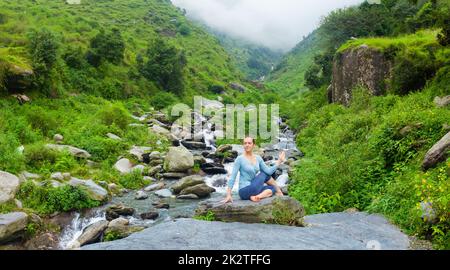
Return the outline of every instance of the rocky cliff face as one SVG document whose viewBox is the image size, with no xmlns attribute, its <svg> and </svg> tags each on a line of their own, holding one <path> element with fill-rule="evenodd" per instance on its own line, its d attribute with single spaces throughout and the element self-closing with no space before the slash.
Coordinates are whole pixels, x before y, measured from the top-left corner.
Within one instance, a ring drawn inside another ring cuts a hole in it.
<svg viewBox="0 0 450 270">
<path fill-rule="evenodd" d="M 373 95 L 383 95 L 388 87 L 388 81 L 391 75 L 392 63 L 391 61 L 387 59 L 383 53 L 366 45 L 358 46 L 360 47 L 348 49 L 338 54 L 333 65 L 332 83 L 329 92 L 329 98 L 331 102 L 342 104 L 346 106 L 350 105 L 352 97 L 352 89 L 357 86 L 360 85 L 368 89 L 369 92 Z"/>
</svg>

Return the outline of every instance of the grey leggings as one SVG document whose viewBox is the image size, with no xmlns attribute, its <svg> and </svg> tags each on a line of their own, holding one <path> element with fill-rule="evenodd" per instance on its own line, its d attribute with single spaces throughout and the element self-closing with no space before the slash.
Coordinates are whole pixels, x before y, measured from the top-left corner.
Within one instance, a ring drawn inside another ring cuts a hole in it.
<svg viewBox="0 0 450 270">
<path fill-rule="evenodd" d="M 272 195 L 276 194 L 276 190 L 274 186 L 269 186 L 263 185 L 273 177 L 263 172 L 260 172 L 252 181 L 250 185 L 239 190 L 239 195 L 242 200 L 250 200 L 250 197 L 253 196 L 257 195 L 268 189 L 272 190 Z"/>
</svg>

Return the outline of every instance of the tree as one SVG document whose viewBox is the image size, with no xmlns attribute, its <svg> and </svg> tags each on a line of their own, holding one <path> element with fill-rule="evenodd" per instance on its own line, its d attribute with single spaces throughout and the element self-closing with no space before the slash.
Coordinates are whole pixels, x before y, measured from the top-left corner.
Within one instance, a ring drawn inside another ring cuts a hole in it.
<svg viewBox="0 0 450 270">
<path fill-rule="evenodd" d="M 57 58 L 57 54 L 59 45 L 54 34 L 46 29 L 39 31 L 34 31 L 30 32 L 29 37 L 29 49 L 33 63 L 33 67 L 37 73 L 48 73 L 52 68 L 56 62 Z"/>
<path fill-rule="evenodd" d="M 183 75 L 184 68 L 186 65 L 186 58 L 183 52 L 178 49 L 164 40 L 160 38 L 151 43 L 147 51 L 147 61 L 140 68 L 141 72 L 145 78 L 156 83 L 165 90 L 180 94 L 184 88 Z"/>
<path fill-rule="evenodd" d="M 119 30 L 115 28 L 110 32 L 106 32 L 102 29 L 90 42 L 90 46 L 89 50 L 87 54 L 87 59 L 89 63 L 93 66 L 99 66 L 103 61 L 107 61 L 114 64 L 119 64 L 122 62 L 125 49 L 125 44 Z"/>
</svg>

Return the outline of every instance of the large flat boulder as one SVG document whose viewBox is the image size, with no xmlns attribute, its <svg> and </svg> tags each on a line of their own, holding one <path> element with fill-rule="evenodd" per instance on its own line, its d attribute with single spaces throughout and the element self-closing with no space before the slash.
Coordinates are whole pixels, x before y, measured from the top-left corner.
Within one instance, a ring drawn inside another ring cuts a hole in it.
<svg viewBox="0 0 450 270">
<path fill-rule="evenodd" d="M 165 159 L 164 166 L 165 171 L 170 172 L 184 172 L 194 167 L 194 159 L 193 154 L 186 149 L 187 148 L 180 146 L 182 147 L 170 147 Z"/>
<path fill-rule="evenodd" d="M 302 226 L 305 213 L 304 207 L 296 200 L 286 196 L 281 197 L 273 197 L 264 199 L 256 203 L 249 200 L 236 200 L 232 203 L 223 204 L 215 199 L 204 201 L 199 204 L 196 210 L 196 215 L 206 215 L 210 212 L 214 213 L 215 220 L 229 222 L 260 223 L 273 223 L 278 224 Z"/>
<path fill-rule="evenodd" d="M 83 249 L 92 250 L 370 250 L 374 249 L 389 250 L 403 250 L 408 249 L 410 244 L 407 236 L 381 216 L 358 212 L 356 213 L 339 213 L 325 214 L 305 217 L 306 227 L 285 226 L 272 224 L 249 224 L 236 222 L 232 223 L 202 221 L 191 219 L 180 219 L 173 221 L 167 221 L 156 225 L 121 240 L 84 246 Z"/>
<path fill-rule="evenodd" d="M 22 235 L 23 232 L 28 223 L 28 214 L 21 212 L 14 212 L 6 214 L 0 214 L 0 243 L 3 243 L 14 240 Z"/>
<path fill-rule="evenodd" d="M 432 147 L 426 154 L 424 160 L 422 164 L 422 168 L 425 170 L 435 167 L 438 163 L 443 161 L 448 157 L 448 153 L 450 149 L 450 132 L 448 132 L 445 136 Z"/>
<path fill-rule="evenodd" d="M 14 175 L 7 172 L 1 171 L 0 172 L 0 204 L 4 203 L 13 199 L 14 199 L 15 194 L 18 190 L 20 185 L 20 181 L 18 177 Z"/>
</svg>

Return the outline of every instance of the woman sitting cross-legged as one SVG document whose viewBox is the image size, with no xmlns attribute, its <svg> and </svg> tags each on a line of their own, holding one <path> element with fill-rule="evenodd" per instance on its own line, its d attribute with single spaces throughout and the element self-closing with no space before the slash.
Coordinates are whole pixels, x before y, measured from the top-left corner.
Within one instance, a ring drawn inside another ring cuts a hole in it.
<svg viewBox="0 0 450 270">
<path fill-rule="evenodd" d="M 226 198 L 221 202 L 224 203 L 232 202 L 232 190 L 238 172 L 240 173 L 239 182 L 239 195 L 241 199 L 257 202 L 262 199 L 270 197 L 274 195 L 283 196 L 283 193 L 272 176 L 277 169 L 279 165 L 285 161 L 285 153 L 284 151 L 279 154 L 279 158 L 274 166 L 270 167 L 267 166 L 261 156 L 253 154 L 253 150 L 255 146 L 255 140 L 250 137 L 244 138 L 244 148 L 245 152 L 236 158 L 231 177 L 229 181 L 228 180 L 227 194 Z"/>
</svg>

